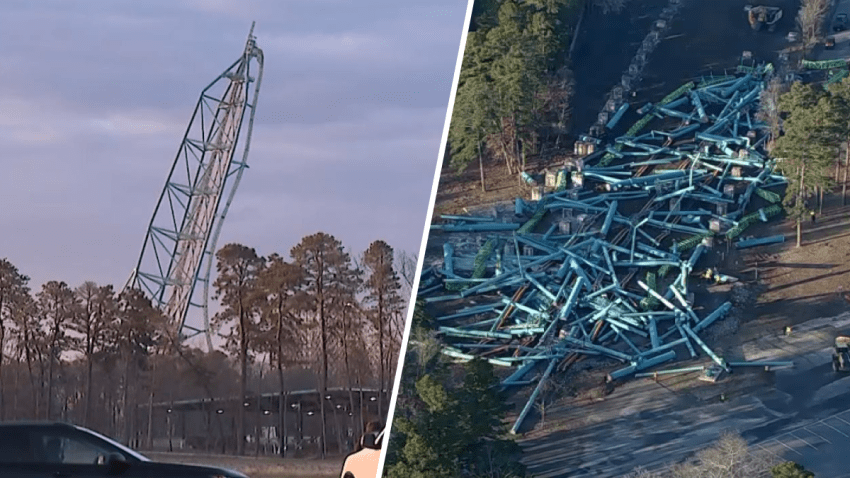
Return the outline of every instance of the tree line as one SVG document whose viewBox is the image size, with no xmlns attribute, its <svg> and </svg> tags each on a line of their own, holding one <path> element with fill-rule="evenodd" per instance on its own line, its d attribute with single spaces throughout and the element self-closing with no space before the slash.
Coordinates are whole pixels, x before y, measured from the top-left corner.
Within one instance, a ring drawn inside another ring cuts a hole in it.
<svg viewBox="0 0 850 478">
<path fill-rule="evenodd" d="M 565 24 L 560 19 L 583 2 L 576 0 L 504 0 L 498 6 L 489 4 L 475 19 L 475 31 L 468 32 L 449 133 L 450 165 L 459 172 L 465 171 L 474 161 L 478 162 L 482 188 L 485 188 L 484 165 L 485 155 L 502 160 L 510 173 L 517 173 L 525 168 L 527 156 L 538 152 L 542 140 L 558 137 L 566 131 L 573 80 L 562 56 L 568 45 Z"/>
<path fill-rule="evenodd" d="M 847 78 L 826 88 L 819 85 L 794 82 L 789 85 L 774 77 L 762 94 L 760 117 L 766 120 L 771 129 L 772 137 L 768 145 L 771 156 L 777 158 L 778 168 L 788 181 L 783 202 L 788 217 L 796 222 L 797 236 L 797 247 L 801 244 L 802 224 L 809 215 L 813 220 L 822 210 L 824 194 L 842 184 L 842 204 L 846 204 L 846 189 L 850 135 L 850 82 Z"/>
<path fill-rule="evenodd" d="M 508 409 L 505 395 L 498 389 L 499 382 L 492 365 L 482 359 L 475 359 L 458 368 L 453 368 L 440 352 L 441 346 L 434 334 L 433 319 L 425 312 L 423 303 L 419 301 L 415 306 L 408 349 L 404 362 L 383 476 L 390 478 L 453 478 L 457 477 L 492 478 L 524 478 L 529 475 L 519 460 L 521 453 L 519 445 L 506 436 L 507 430 L 504 420 Z"/>
<path fill-rule="evenodd" d="M 373 387 L 390 392 L 416 260 L 411 255 L 395 250 L 384 241 L 375 241 L 358 257 L 352 257 L 335 237 L 321 232 L 305 237 L 291 249 L 288 258 L 276 252 L 264 257 L 248 246 L 229 243 L 216 253 L 217 277 L 212 287 L 221 309 L 211 318 L 211 328 L 222 340 L 221 350 L 202 351 L 180 340 L 173 324 L 140 289 L 116 291 L 114 287 L 88 281 L 75 288 L 62 281 L 49 281 L 33 292 L 29 278 L 6 258 L 0 261 L 0 420 L 13 419 L 67 420 L 102 431 L 129 443 L 132 437 L 147 435 L 141 443 L 151 445 L 152 430 L 135 430 L 135 412 L 141 405 L 183 398 L 216 398 L 233 395 L 236 382 L 243 402 L 248 394 L 248 381 L 256 378 L 257 362 L 268 363 L 283 397 L 290 388 L 286 381 L 296 370 L 307 369 L 318 375 L 318 389 L 323 396 L 331 384 L 352 390 Z M 245 409 L 239 406 L 235 434 L 245 437 Z M 327 420 L 322 399 L 322 455 L 327 452 Z M 236 453 L 245 453 L 245 438 L 237 440 Z M 384 403 L 379 399 L 379 415 L 385 415 Z"/>
</svg>

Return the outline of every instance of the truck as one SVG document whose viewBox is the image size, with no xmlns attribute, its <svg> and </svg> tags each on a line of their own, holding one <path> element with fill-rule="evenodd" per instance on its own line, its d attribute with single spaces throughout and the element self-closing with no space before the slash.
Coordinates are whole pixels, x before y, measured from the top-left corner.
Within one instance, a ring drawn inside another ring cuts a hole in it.
<svg viewBox="0 0 850 478">
<path fill-rule="evenodd" d="M 783 13 L 782 9 L 777 7 L 759 6 L 748 5 L 744 8 L 748 15 L 748 20 L 752 29 L 759 32 L 766 25 L 769 31 L 774 31 L 777 23 L 782 17 Z"/>
<path fill-rule="evenodd" d="M 846 372 L 850 371 L 850 336 L 846 336 L 842 335 L 837 337 L 835 340 L 835 348 L 832 357 L 832 367 L 835 372 Z"/>
<path fill-rule="evenodd" d="M 837 33 L 847 30 L 848 24 L 848 15 L 845 13 L 839 13 L 835 18 L 833 23 L 832 30 Z"/>
</svg>

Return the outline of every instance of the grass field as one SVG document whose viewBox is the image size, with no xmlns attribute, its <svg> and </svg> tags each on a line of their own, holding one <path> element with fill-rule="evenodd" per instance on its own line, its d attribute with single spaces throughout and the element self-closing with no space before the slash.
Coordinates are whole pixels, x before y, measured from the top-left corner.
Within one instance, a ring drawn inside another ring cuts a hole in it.
<svg viewBox="0 0 850 478">
<path fill-rule="evenodd" d="M 342 458 L 338 458 L 322 460 L 310 459 L 286 459 L 267 457 L 242 457 L 218 455 L 187 454 L 175 453 L 155 453 L 151 452 L 145 454 L 150 458 L 157 461 L 221 467 L 238 471 L 244 473 L 252 478 L 330 478 L 338 476 L 341 468 Z"/>
</svg>

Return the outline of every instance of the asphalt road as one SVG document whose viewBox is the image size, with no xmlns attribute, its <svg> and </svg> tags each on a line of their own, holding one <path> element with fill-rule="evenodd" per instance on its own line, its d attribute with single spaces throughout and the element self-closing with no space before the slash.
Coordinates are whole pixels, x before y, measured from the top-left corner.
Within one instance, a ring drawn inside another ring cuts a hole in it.
<svg viewBox="0 0 850 478">
<path fill-rule="evenodd" d="M 614 477 L 624 475 L 638 466 L 657 469 L 682 460 L 698 449 L 708 446 L 726 431 L 737 431 L 755 447 L 761 447 L 785 459 L 799 462 L 820 476 L 837 477 L 850 476 L 850 409 L 850 375 L 835 374 L 830 367 L 831 342 L 838 331 L 850 325 L 850 313 L 813 320 L 794 330 L 791 336 L 772 334 L 746 344 L 737 351 L 741 360 L 794 360 L 795 368 L 765 372 L 759 369 L 745 372 L 755 380 L 769 379 L 773 386 L 758 387 L 755 392 L 732 396 L 724 403 L 716 399 L 716 387 L 709 384 L 686 391 L 669 390 L 651 380 L 634 380 L 619 388 L 605 401 L 574 412 L 586 416 L 583 426 L 551 433 L 543 437 L 522 441 L 529 470 L 537 477 Z M 553 416 L 560 412 L 552 409 Z"/>
</svg>

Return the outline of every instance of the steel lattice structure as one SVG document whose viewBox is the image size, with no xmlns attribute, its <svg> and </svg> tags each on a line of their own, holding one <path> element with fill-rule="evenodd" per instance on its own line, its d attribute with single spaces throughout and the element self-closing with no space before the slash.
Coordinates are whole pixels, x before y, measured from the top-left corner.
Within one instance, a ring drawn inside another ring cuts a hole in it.
<svg viewBox="0 0 850 478">
<path fill-rule="evenodd" d="M 240 58 L 203 89 L 149 224 L 139 259 L 125 288 L 137 288 L 150 295 L 153 302 L 172 320 L 183 339 L 205 333 L 208 348 L 212 348 L 209 330 L 209 296 L 210 278 L 218 239 L 224 219 L 247 164 L 251 133 L 263 69 L 263 53 L 256 45 L 252 25 L 244 51 Z M 203 325 L 186 323 L 190 306 L 201 308 L 203 312 Z M 245 117 L 249 111 L 241 156 L 236 153 Z M 202 285 L 202 297 L 198 300 L 198 284 Z"/>
</svg>

